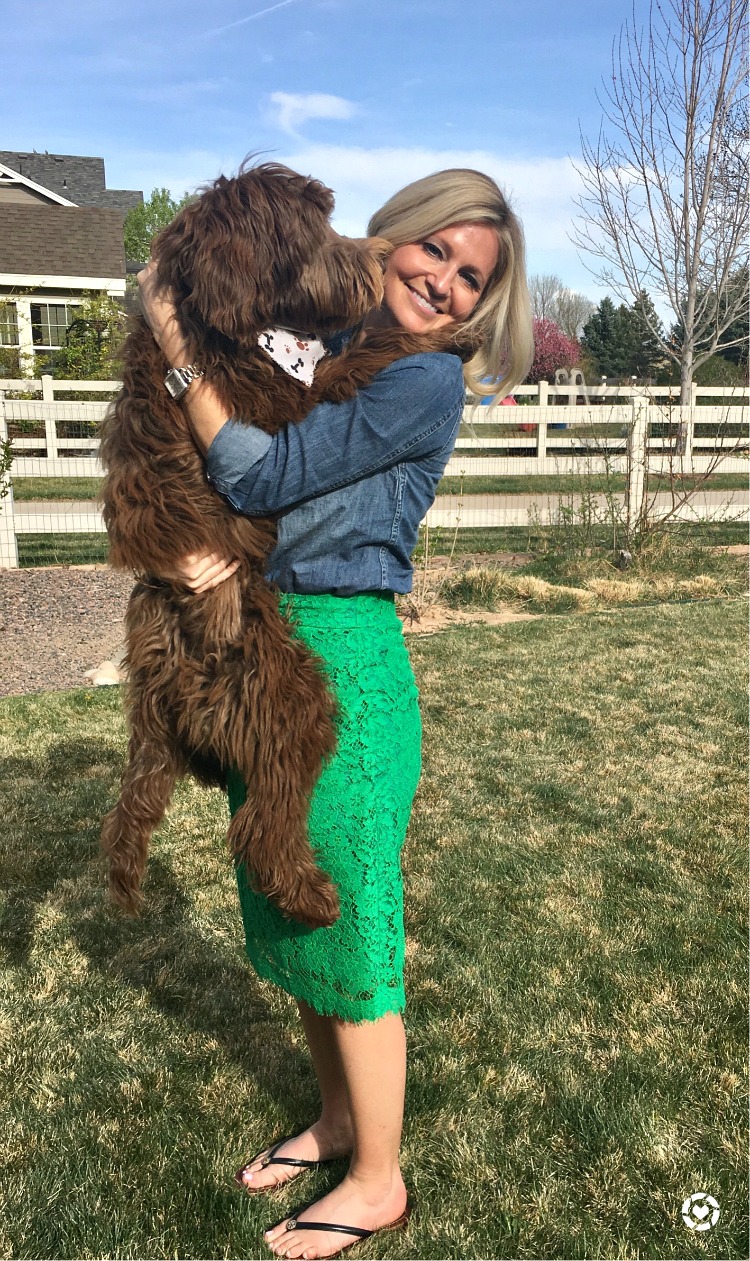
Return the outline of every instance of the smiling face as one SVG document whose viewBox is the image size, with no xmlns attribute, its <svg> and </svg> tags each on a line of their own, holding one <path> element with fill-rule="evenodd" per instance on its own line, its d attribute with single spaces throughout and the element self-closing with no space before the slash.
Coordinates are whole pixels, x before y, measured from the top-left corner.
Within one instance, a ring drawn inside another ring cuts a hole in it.
<svg viewBox="0 0 750 1261">
<path fill-rule="evenodd" d="M 385 270 L 384 299 L 378 322 L 418 333 L 428 333 L 466 319 L 475 308 L 497 263 L 499 246 L 496 231 L 487 223 L 470 222 L 454 224 L 436 231 L 420 241 L 397 247 L 390 256 Z"/>
</svg>

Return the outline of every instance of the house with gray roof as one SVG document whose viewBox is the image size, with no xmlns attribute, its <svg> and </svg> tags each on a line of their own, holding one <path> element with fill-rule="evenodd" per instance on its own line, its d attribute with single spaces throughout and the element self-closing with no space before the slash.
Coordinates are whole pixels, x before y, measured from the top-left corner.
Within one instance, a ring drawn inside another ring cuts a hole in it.
<svg viewBox="0 0 750 1261">
<path fill-rule="evenodd" d="M 17 352 L 20 375 L 38 375 L 36 366 L 62 345 L 84 292 L 103 292 L 115 297 L 124 297 L 126 270 L 123 241 L 123 219 L 128 210 L 144 201 L 141 191 L 107 189 L 103 158 L 30 152 L 0 151 L 0 348 Z"/>
</svg>

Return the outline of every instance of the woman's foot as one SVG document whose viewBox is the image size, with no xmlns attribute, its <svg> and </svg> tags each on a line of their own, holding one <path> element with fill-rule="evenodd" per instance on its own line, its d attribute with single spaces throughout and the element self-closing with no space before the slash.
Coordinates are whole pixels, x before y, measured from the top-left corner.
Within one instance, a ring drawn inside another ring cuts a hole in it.
<svg viewBox="0 0 750 1261">
<path fill-rule="evenodd" d="M 264 1160 L 273 1148 L 266 1149 L 240 1170 L 237 1176 L 238 1183 L 251 1191 L 267 1191 L 294 1179 L 306 1171 L 305 1167 L 275 1163 L 282 1157 L 314 1161 L 323 1161 L 350 1155 L 352 1148 L 351 1128 L 330 1129 L 318 1121 L 301 1133 L 286 1140 L 274 1152 L 274 1163 L 264 1165 Z"/>
<path fill-rule="evenodd" d="M 359 1236 L 336 1232 L 304 1230 L 305 1220 L 353 1226 L 374 1231 L 390 1225 L 398 1220 L 406 1209 L 407 1192 L 399 1171 L 388 1184 L 365 1183 L 350 1174 L 328 1194 L 298 1212 L 299 1216 L 286 1218 L 264 1234 L 264 1239 L 275 1255 L 292 1259 L 299 1258 L 311 1259 L 332 1257 L 361 1240 Z M 294 1220 L 298 1224 L 294 1230 L 287 1230 L 287 1222 Z"/>
</svg>

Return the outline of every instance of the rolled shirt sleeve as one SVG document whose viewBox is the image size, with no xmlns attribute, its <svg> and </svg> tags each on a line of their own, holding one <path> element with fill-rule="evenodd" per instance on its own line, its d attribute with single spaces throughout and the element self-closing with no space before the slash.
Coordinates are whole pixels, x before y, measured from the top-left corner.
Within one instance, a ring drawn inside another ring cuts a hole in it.
<svg viewBox="0 0 750 1261">
<path fill-rule="evenodd" d="M 417 460 L 442 450 L 455 430 L 463 407 L 464 391 L 461 360 L 450 354 L 433 353 L 407 357 L 388 366 L 349 402 L 318 404 L 301 423 L 287 426 L 272 437 L 248 424 L 232 419 L 217 434 L 207 452 L 207 473 L 209 481 L 236 509 L 250 516 L 274 513 L 359 480 L 405 460 Z"/>
</svg>

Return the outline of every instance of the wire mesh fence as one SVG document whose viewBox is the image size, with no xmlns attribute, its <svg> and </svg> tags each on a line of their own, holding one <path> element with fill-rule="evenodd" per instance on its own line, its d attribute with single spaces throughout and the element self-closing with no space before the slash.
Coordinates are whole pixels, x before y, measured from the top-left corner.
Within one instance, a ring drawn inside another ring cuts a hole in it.
<svg viewBox="0 0 750 1261">
<path fill-rule="evenodd" d="M 516 390 L 515 405 L 487 409 L 469 398 L 453 454 L 424 525 L 442 532 L 515 530 L 533 523 L 553 528 L 577 513 L 618 521 L 626 538 L 643 521 L 748 521 L 750 497 L 748 493 L 749 411 L 747 390 L 694 386 L 691 405 L 681 407 L 667 387 L 588 387 L 584 392 L 545 383 Z M 106 559 L 106 534 L 96 498 L 103 471 L 98 458 L 99 428 L 120 383 L 113 381 L 61 381 L 45 376 L 40 380 L 3 380 L 0 392 L 0 436 L 7 463 L 0 502 L 0 566 L 81 562 Z"/>
</svg>

